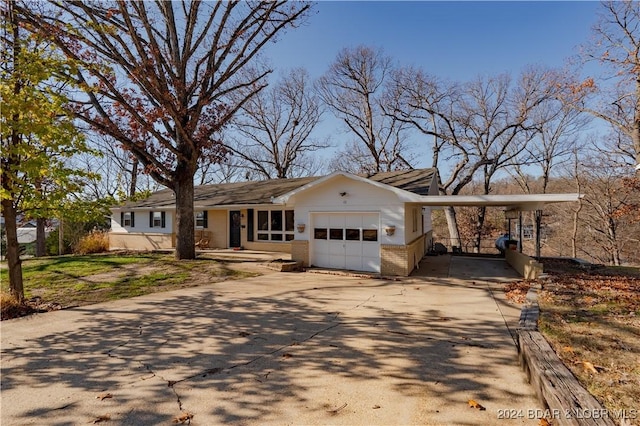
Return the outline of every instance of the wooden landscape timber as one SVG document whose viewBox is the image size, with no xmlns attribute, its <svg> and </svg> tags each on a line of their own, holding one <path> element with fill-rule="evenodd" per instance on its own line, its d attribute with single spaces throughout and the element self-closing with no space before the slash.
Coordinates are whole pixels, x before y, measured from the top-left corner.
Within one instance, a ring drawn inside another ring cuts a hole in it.
<svg viewBox="0 0 640 426">
<path fill-rule="evenodd" d="M 549 419 L 554 425 L 587 426 L 596 425 L 605 426 L 615 426 L 611 416 L 615 413 L 610 413 L 581 385 L 573 374 L 563 363 L 541 333 L 536 329 L 539 315 L 539 307 L 537 301 L 537 289 L 531 288 L 528 293 L 526 302 L 522 309 L 519 323 L 517 343 L 520 363 L 526 373 L 528 380 L 534 388 L 539 398 L 548 408 Z"/>
</svg>

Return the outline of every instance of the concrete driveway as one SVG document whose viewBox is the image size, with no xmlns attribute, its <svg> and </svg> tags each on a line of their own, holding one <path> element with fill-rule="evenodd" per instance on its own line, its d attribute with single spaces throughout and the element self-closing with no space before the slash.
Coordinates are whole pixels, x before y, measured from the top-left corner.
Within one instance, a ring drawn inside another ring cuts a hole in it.
<svg viewBox="0 0 640 426">
<path fill-rule="evenodd" d="M 394 281 L 308 273 L 271 273 L 260 277 L 220 283 L 1 322 L 1 425 L 72 425 L 104 420 L 104 424 L 127 425 L 171 424 L 175 417 L 189 412 L 191 425 L 244 424 L 349 424 L 491 425 L 538 424 L 533 413 L 542 409 L 519 366 L 515 344 L 507 328 L 519 311 L 505 303 L 491 274 L 499 277 L 509 273 L 503 263 L 469 266 L 455 259 L 447 268 L 452 278 L 440 273 L 431 278 L 416 276 Z M 483 410 L 468 407 L 470 398 L 487 408 Z M 421 269 L 433 267 L 424 262 Z"/>
</svg>

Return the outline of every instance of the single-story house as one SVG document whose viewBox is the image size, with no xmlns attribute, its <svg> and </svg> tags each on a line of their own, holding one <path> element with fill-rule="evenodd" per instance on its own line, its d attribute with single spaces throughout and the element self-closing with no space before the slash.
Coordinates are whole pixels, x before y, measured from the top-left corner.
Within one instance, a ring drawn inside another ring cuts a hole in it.
<svg viewBox="0 0 640 426">
<path fill-rule="evenodd" d="M 526 210 L 541 210 L 545 203 L 578 200 L 579 194 L 488 195 L 470 196 L 439 196 L 437 169 L 424 169 L 384 172 L 366 176 L 339 172 L 325 176 L 197 186 L 194 193 L 195 233 L 196 245 L 201 248 L 231 248 L 290 253 L 292 259 L 311 266 L 374 272 L 386 275 L 409 275 L 432 245 L 431 209 L 449 205 L 504 206 L 510 214 Z M 111 229 L 109 236 L 110 249 L 149 250 L 174 248 L 176 234 L 174 193 L 167 189 L 154 193 L 147 199 L 112 208 Z"/>
<path fill-rule="evenodd" d="M 194 196 L 196 241 L 201 246 L 211 248 L 237 248 L 290 253 L 293 259 L 302 261 L 304 265 L 374 272 L 397 275 L 408 275 L 431 246 L 431 210 L 417 202 L 422 196 L 438 196 L 437 172 L 434 168 L 380 173 L 369 176 L 338 172 L 325 176 L 196 186 Z M 175 205 L 173 192 L 167 189 L 156 192 L 147 199 L 112 208 L 111 230 L 109 237 L 111 249 L 147 250 L 175 248 Z"/>
</svg>

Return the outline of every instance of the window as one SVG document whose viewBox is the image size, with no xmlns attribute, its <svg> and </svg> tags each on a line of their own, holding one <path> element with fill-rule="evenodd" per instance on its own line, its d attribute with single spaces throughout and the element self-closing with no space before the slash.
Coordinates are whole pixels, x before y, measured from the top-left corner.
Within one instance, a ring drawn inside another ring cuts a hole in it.
<svg viewBox="0 0 640 426">
<path fill-rule="evenodd" d="M 346 240 L 351 241 L 360 241 L 360 229 L 346 229 Z"/>
<path fill-rule="evenodd" d="M 415 208 L 413 210 L 413 232 L 417 232 L 418 230 L 418 225 L 419 209 Z"/>
<path fill-rule="evenodd" d="M 196 228 L 208 228 L 208 212 L 206 211 L 200 211 L 195 213 L 195 216 Z"/>
<path fill-rule="evenodd" d="M 289 232 L 293 232 L 294 230 L 294 211 L 292 210 L 286 210 L 285 213 L 285 230 Z"/>
<path fill-rule="evenodd" d="M 257 213 L 257 221 L 256 225 L 257 231 L 257 241 L 292 241 L 294 238 L 294 210 L 259 210 Z"/>
<path fill-rule="evenodd" d="M 329 236 L 331 240 L 343 240 L 344 238 L 344 233 L 342 228 L 330 228 L 329 232 Z"/>
<path fill-rule="evenodd" d="M 321 239 L 326 240 L 328 236 L 328 233 L 326 228 L 315 228 L 314 231 L 314 239 Z"/>
<path fill-rule="evenodd" d="M 134 227 L 135 225 L 135 213 L 133 212 L 121 212 L 121 225 L 124 227 Z"/>
<path fill-rule="evenodd" d="M 166 217 L 165 212 L 160 212 L 158 211 L 156 212 L 153 211 L 149 213 L 149 219 L 150 227 L 166 228 Z"/>
<path fill-rule="evenodd" d="M 376 229 L 365 229 L 367 230 L 363 230 L 362 240 L 365 241 L 378 241 L 378 230 Z"/>
</svg>

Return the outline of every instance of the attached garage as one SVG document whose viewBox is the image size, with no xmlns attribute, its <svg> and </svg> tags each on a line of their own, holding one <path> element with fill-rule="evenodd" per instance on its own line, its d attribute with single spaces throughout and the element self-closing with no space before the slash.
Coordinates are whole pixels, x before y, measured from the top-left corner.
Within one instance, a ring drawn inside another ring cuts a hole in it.
<svg viewBox="0 0 640 426">
<path fill-rule="evenodd" d="M 363 212 L 323 212 L 321 213 L 311 213 L 310 252 L 310 264 L 319 267 L 356 270 L 380 273 L 380 220 L 379 213 Z"/>
</svg>

